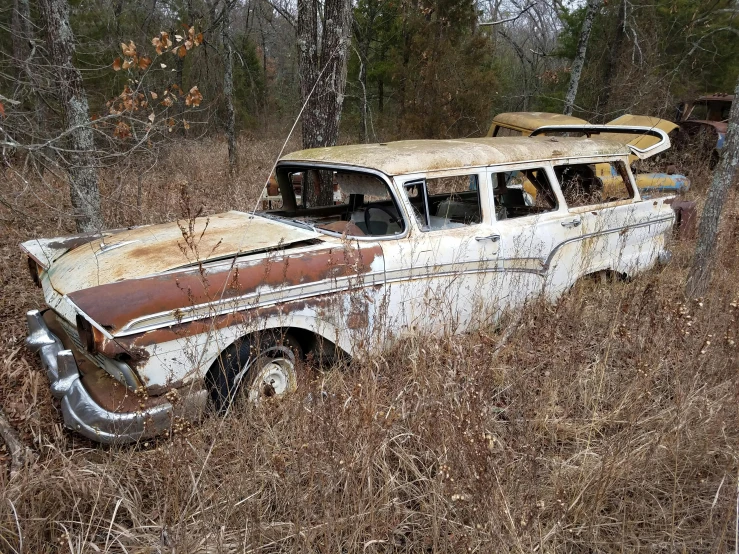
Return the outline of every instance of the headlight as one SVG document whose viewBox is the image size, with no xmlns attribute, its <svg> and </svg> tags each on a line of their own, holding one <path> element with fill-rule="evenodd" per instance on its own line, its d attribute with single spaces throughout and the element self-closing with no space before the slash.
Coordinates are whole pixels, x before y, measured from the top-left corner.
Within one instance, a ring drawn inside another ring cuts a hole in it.
<svg viewBox="0 0 739 554">
<path fill-rule="evenodd" d="M 30 274 L 32 280 L 37 287 L 41 288 L 41 284 L 40 277 L 41 268 L 35 260 L 30 257 L 27 257 L 27 261 Z"/>
<path fill-rule="evenodd" d="M 83 346 L 84 346 L 89 353 L 95 354 L 97 351 L 95 338 L 96 330 L 88 320 L 79 314 L 76 317 L 77 331 Z"/>
</svg>

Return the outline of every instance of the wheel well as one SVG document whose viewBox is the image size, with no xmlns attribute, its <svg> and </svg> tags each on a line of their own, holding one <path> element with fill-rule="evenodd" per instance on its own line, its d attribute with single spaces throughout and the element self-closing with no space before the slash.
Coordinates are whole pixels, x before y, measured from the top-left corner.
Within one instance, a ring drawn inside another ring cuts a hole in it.
<svg viewBox="0 0 739 554">
<path fill-rule="evenodd" d="M 305 360 L 316 360 L 319 365 L 329 365 L 333 363 L 338 359 L 349 356 L 334 342 L 325 337 L 314 332 L 306 329 L 295 327 L 286 327 L 285 332 L 290 334 L 300 344 Z"/>
<path fill-rule="evenodd" d="M 277 328 L 266 329 L 261 332 L 278 332 L 288 334 L 297 341 L 301 349 L 304 360 L 316 361 L 320 365 L 332 365 L 336 360 L 343 359 L 348 359 L 350 356 L 332 341 L 321 335 L 307 329 L 296 327 L 275 327 Z M 211 373 L 219 364 L 220 357 L 226 350 L 245 338 L 260 333 L 259 331 L 254 331 L 238 338 L 222 350 L 209 368 L 207 373 Z"/>
<path fill-rule="evenodd" d="M 609 269 L 605 269 L 586 274 L 580 278 L 583 280 L 598 282 L 624 281 L 628 280 L 628 275 L 624 272 L 620 272 Z"/>
</svg>

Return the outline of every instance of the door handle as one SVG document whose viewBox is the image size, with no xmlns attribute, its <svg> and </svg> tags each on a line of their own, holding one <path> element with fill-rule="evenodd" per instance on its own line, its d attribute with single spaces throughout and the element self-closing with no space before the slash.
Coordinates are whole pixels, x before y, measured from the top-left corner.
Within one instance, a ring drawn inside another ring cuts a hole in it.
<svg viewBox="0 0 739 554">
<path fill-rule="evenodd" d="M 581 220 L 579 219 L 573 219 L 573 220 L 565 222 L 561 222 L 561 226 L 571 228 L 577 227 L 581 224 Z"/>
<path fill-rule="evenodd" d="M 476 242 L 477 241 L 481 241 L 490 240 L 493 242 L 499 242 L 501 237 L 497 234 L 491 234 L 491 235 L 479 237 L 475 237 Z"/>
</svg>

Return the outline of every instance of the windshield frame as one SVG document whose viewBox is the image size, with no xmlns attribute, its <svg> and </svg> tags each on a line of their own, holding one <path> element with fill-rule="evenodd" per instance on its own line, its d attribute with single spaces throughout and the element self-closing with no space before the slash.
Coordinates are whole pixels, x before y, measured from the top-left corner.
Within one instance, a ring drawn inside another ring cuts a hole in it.
<svg viewBox="0 0 739 554">
<path fill-rule="evenodd" d="M 275 172 L 294 169 L 302 171 L 313 170 L 330 170 L 372 175 L 380 179 L 388 189 L 390 196 L 403 223 L 403 232 L 398 234 L 374 236 L 367 236 L 347 235 L 333 231 L 327 230 L 303 221 L 289 215 L 277 214 L 280 210 L 265 211 L 264 214 L 278 219 L 287 223 L 310 228 L 321 234 L 341 239 L 347 239 L 368 242 L 404 239 L 410 232 L 410 221 L 404 205 L 398 196 L 393 179 L 381 172 L 373 169 L 341 164 L 333 164 L 307 161 L 303 162 L 289 161 L 276 164 Z M 292 199 L 296 206 L 295 192 L 291 185 Z"/>
</svg>

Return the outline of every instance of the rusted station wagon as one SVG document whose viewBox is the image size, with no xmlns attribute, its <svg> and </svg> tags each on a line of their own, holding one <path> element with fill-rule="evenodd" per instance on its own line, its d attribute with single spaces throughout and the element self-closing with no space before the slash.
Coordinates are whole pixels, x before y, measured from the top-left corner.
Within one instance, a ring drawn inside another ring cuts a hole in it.
<svg viewBox="0 0 739 554">
<path fill-rule="evenodd" d="M 102 235 L 33 240 L 23 243 L 33 279 L 42 287 L 48 309 L 28 312 L 29 345 L 39 352 L 67 426 L 101 442 L 127 442 L 172 430 L 182 418 L 193 419 L 209 404 L 223 412 L 237 396 L 254 401 L 290 393 L 302 386 L 312 359 L 363 355 L 409 333 L 453 333 L 495 321 L 503 310 L 515 308 L 536 294 L 556 298 L 583 276 L 605 272 L 632 276 L 669 257 L 665 242 L 675 219 L 667 198 L 642 200 L 629 168 L 629 154 L 645 157 L 669 147 L 667 135 L 659 129 L 627 128 L 658 139 L 646 149 L 596 137 L 598 132 L 615 132 L 613 127 L 580 126 L 591 138 L 533 137 L 414 141 L 305 150 L 282 157 L 275 169 L 283 204 L 275 211 L 252 214 L 234 211 L 188 221 L 106 232 Z M 327 206 L 297 202 L 293 184 L 298 176 L 305 187 L 336 181 L 339 199 Z M 607 163 L 621 179 L 605 192 L 594 167 Z M 537 189 L 535 202 L 525 202 L 520 183 L 525 179 Z"/>
</svg>

